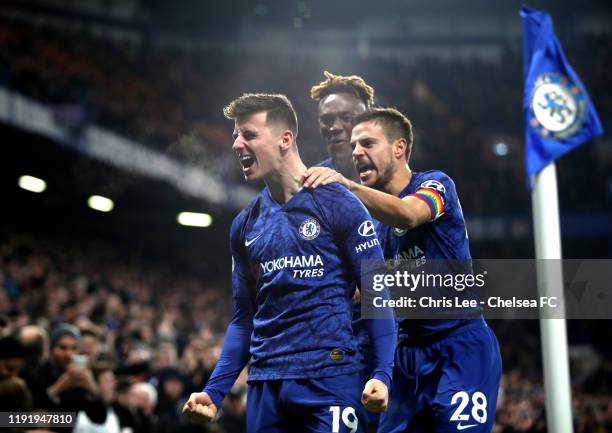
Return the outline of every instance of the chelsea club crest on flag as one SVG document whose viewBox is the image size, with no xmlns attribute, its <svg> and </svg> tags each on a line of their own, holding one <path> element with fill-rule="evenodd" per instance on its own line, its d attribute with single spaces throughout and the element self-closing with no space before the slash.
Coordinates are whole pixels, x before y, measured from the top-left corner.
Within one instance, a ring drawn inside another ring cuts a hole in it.
<svg viewBox="0 0 612 433">
<path fill-rule="evenodd" d="M 531 98 L 531 105 L 529 125 L 536 132 L 543 137 L 560 140 L 570 137 L 580 129 L 586 119 L 587 109 L 587 103 L 584 92 L 564 75 L 557 73 L 543 73 L 536 79 Z"/>
<path fill-rule="evenodd" d="M 523 106 L 525 118 L 526 152 L 526 170 L 529 186 L 531 176 L 555 160 L 579 145 L 603 132 L 600 121 L 581 81 L 566 59 L 561 46 L 554 33 L 550 16 L 545 12 L 522 8 L 520 13 L 522 18 L 523 32 L 523 54 L 525 89 Z"/>
</svg>

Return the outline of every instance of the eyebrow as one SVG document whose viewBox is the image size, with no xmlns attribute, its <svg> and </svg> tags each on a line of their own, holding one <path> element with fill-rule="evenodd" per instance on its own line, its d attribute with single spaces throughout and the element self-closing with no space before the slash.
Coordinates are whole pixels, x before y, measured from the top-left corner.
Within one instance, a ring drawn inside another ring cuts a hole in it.
<svg viewBox="0 0 612 433">
<path fill-rule="evenodd" d="M 376 142 L 376 139 L 374 137 L 368 136 L 363 136 L 365 137 L 361 137 L 358 139 L 350 142 L 350 144 L 357 143 L 357 142 L 362 143 L 371 143 Z"/>
<path fill-rule="evenodd" d="M 241 134 L 246 137 L 247 136 L 257 137 L 257 132 L 251 129 L 243 129 L 245 130 L 234 131 L 232 135 L 233 139 L 237 138 L 239 134 Z"/>
</svg>

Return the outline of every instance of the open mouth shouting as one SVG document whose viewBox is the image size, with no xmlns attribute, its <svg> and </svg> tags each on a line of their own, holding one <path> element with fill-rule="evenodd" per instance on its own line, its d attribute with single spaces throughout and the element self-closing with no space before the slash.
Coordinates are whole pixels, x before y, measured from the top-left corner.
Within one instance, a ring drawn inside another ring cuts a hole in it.
<svg viewBox="0 0 612 433">
<path fill-rule="evenodd" d="M 375 165 L 372 163 L 368 161 L 360 161 L 356 163 L 356 167 L 359 175 L 359 177 L 362 183 L 367 181 L 376 169 Z"/>
<path fill-rule="evenodd" d="M 239 154 L 237 155 L 240 163 L 244 172 L 247 172 L 253 165 L 256 161 L 256 159 L 254 155 L 248 154 L 246 153 L 241 155 Z"/>
</svg>

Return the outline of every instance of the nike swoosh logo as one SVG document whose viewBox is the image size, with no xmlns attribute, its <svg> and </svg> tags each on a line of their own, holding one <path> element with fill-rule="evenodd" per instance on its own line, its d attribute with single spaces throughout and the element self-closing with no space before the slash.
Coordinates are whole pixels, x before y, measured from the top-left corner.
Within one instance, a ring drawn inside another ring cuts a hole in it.
<svg viewBox="0 0 612 433">
<path fill-rule="evenodd" d="M 257 240 L 262 236 L 262 233 L 260 233 L 260 234 L 253 238 L 249 240 L 245 239 L 245 246 L 247 247 L 249 246 Z"/>
<path fill-rule="evenodd" d="M 465 425 L 461 425 L 460 422 L 457 426 L 457 430 L 462 430 L 477 426 L 477 424 Z"/>
</svg>

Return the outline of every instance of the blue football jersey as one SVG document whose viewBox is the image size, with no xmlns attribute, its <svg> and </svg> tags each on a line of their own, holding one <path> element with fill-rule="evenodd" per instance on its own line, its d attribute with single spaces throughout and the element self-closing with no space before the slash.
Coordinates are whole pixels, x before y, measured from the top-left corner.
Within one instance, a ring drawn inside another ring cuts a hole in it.
<svg viewBox="0 0 612 433">
<path fill-rule="evenodd" d="M 454 183 L 450 177 L 438 170 L 422 172 L 413 172 L 409 184 L 400 192 L 399 197 L 403 198 L 409 195 L 414 195 L 427 203 L 432 213 L 432 221 L 411 230 L 403 230 L 375 221 L 378 234 L 386 258 L 416 264 L 415 272 L 418 272 L 418 267 L 432 260 L 453 260 L 458 262 L 449 263 L 449 268 L 458 264 L 459 268 L 455 272 L 471 272 L 471 257 L 466 226 Z M 419 339 L 431 337 L 451 331 L 468 323 L 468 318 L 481 318 L 481 307 L 472 309 L 462 308 L 459 319 L 454 311 L 454 319 L 444 319 L 442 313 L 439 319 L 404 319 L 399 322 L 398 334 L 400 339 Z M 466 290 L 462 293 L 454 292 L 454 295 L 473 297 L 473 292 Z M 445 292 L 435 293 L 435 287 L 430 296 L 443 296 Z"/>
<path fill-rule="evenodd" d="M 366 329 L 364 329 L 361 317 L 361 303 L 357 303 L 353 305 L 353 332 L 358 341 L 358 343 L 363 360 L 364 368 L 367 377 L 374 367 L 374 362 L 368 352 L 370 349 L 370 339 Z M 338 170 L 331 157 L 316 164 L 315 166 L 322 167 L 326 167 Z"/>
<path fill-rule="evenodd" d="M 337 170 L 337 169 L 331 157 L 326 159 L 316 164 L 315 165 L 315 166 L 322 167 L 326 167 L 331 168 L 335 170 Z"/>
<path fill-rule="evenodd" d="M 253 303 L 253 329 L 250 344 L 251 363 L 248 380 L 312 378 L 351 373 L 359 370 L 360 366 L 357 344 L 352 332 L 352 294 L 361 274 L 360 261 L 366 259 L 383 259 L 382 251 L 370 215 L 358 199 L 338 183 L 314 189 L 304 189 L 297 193 L 284 205 L 273 200 L 267 187 L 238 216 L 232 225 L 230 236 L 233 261 L 233 295 L 235 299 L 251 298 Z"/>
</svg>

